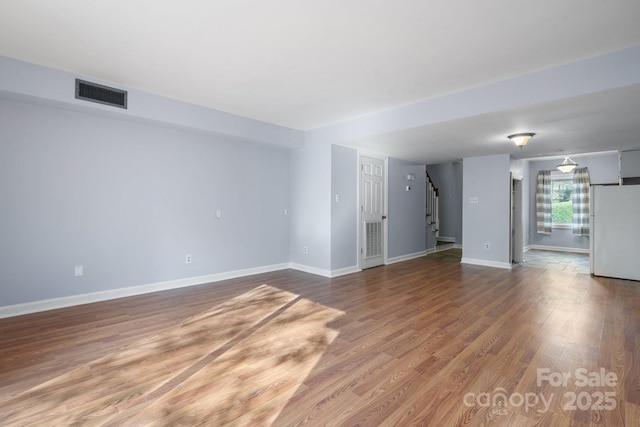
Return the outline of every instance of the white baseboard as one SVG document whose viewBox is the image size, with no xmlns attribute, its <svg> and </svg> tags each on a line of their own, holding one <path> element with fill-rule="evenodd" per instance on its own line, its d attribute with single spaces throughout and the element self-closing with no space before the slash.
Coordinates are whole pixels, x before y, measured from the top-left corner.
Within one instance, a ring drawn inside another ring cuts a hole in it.
<svg viewBox="0 0 640 427">
<path fill-rule="evenodd" d="M 252 275 L 281 270 L 289 268 L 329 278 L 337 277 L 362 271 L 358 266 L 353 266 L 335 270 L 327 270 L 296 263 L 283 263 L 278 264 L 187 278 L 141 285 L 82 294 L 30 302 L 0 307 L 0 319 L 10 317 L 62 308 L 114 299 L 173 289 L 199 285 Z M 424 256 L 428 253 L 436 250 L 435 248 L 393 258 L 387 260 L 387 265 Z"/>
<path fill-rule="evenodd" d="M 418 258 L 426 255 L 427 251 L 425 250 L 426 251 L 422 251 L 410 254 L 400 256 L 387 259 L 386 264 L 391 264 L 409 260 L 412 259 Z"/>
<path fill-rule="evenodd" d="M 332 278 L 346 275 L 351 274 L 362 271 L 358 266 L 353 266 L 344 268 L 340 269 L 330 271 L 331 276 L 330 277 Z"/>
<path fill-rule="evenodd" d="M 539 250 L 553 251 L 564 252 L 568 252 L 586 254 L 590 253 L 589 249 L 562 247 L 543 245 L 529 245 L 526 250 L 532 250 L 530 249 Z"/>
<path fill-rule="evenodd" d="M 467 258 L 461 258 L 461 263 L 468 264 L 484 266 L 497 268 L 508 269 L 512 269 L 512 265 L 509 263 L 499 262 L 487 260 Z"/>
<path fill-rule="evenodd" d="M 161 291 L 199 285 L 252 275 L 287 269 L 291 267 L 289 263 L 278 264 L 220 273 L 161 282 L 129 287 L 96 292 L 31 302 L 0 307 L 0 318 L 10 317 L 78 305 L 91 303 Z"/>
<path fill-rule="evenodd" d="M 294 263 L 289 263 L 289 268 L 308 273 L 318 275 L 329 278 L 333 277 L 332 276 L 332 271 L 330 270 L 322 269 L 302 264 Z"/>
<path fill-rule="evenodd" d="M 435 253 L 437 251 L 436 247 L 432 247 L 434 248 L 428 248 L 425 252 L 427 253 L 425 254 Z"/>
<path fill-rule="evenodd" d="M 354 273 L 362 271 L 358 266 L 352 266 L 340 269 L 330 270 L 322 269 L 302 264 L 296 263 L 289 263 L 289 268 L 300 271 L 329 278 L 332 278 Z"/>
</svg>

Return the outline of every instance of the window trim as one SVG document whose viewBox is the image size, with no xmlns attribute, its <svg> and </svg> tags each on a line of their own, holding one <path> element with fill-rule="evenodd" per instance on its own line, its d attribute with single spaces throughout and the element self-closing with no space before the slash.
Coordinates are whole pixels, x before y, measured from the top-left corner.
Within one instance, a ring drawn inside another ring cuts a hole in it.
<svg viewBox="0 0 640 427">
<path fill-rule="evenodd" d="M 561 224 L 553 223 L 552 221 L 552 229 L 571 229 L 573 228 L 573 224 L 571 223 L 559 223 Z"/>
</svg>

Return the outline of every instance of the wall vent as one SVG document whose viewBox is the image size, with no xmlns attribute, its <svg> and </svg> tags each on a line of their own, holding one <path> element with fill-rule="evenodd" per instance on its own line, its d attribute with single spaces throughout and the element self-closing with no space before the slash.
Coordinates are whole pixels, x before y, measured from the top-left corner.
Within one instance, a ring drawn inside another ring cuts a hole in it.
<svg viewBox="0 0 640 427">
<path fill-rule="evenodd" d="M 121 90 L 82 80 L 76 79 L 75 99 L 79 99 L 94 102 L 125 109 L 127 108 L 127 91 Z"/>
</svg>

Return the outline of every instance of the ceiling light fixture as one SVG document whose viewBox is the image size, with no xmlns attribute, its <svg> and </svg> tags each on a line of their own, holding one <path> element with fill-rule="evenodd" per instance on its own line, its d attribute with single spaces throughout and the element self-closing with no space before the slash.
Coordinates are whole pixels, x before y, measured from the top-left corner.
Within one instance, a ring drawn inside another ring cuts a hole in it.
<svg viewBox="0 0 640 427">
<path fill-rule="evenodd" d="M 506 137 L 511 140 L 517 147 L 521 148 L 525 146 L 528 142 L 535 134 L 536 133 L 520 133 L 516 134 L 513 134 Z"/>
<path fill-rule="evenodd" d="M 577 163 L 572 160 L 568 157 L 565 157 L 564 161 L 560 164 L 557 167 L 558 170 L 564 173 L 568 173 L 573 171 L 578 165 Z"/>
</svg>

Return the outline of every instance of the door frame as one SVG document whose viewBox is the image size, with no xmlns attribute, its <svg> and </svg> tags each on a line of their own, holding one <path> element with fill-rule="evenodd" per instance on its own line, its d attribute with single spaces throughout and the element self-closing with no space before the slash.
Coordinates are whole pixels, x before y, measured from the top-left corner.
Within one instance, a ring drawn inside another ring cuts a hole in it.
<svg viewBox="0 0 640 427">
<path fill-rule="evenodd" d="M 383 161 L 384 165 L 384 178 L 383 189 L 384 193 L 383 208 L 384 214 L 387 219 L 382 221 L 383 231 L 383 265 L 387 265 L 388 259 L 388 169 L 389 157 L 378 153 L 364 151 L 358 150 L 356 171 L 357 169 L 357 231 L 356 235 L 357 243 L 357 261 L 358 269 L 362 271 L 362 261 L 363 249 L 362 234 L 363 222 L 361 212 L 362 198 L 361 189 L 361 157 L 367 157 Z"/>
<path fill-rule="evenodd" d="M 517 263 L 521 263 L 523 259 L 524 247 L 524 233 L 523 210 L 523 180 L 515 177 L 511 173 L 510 198 L 510 225 L 509 236 L 510 242 L 509 247 L 511 264 Z M 517 256 L 513 255 L 517 252 Z"/>
</svg>

